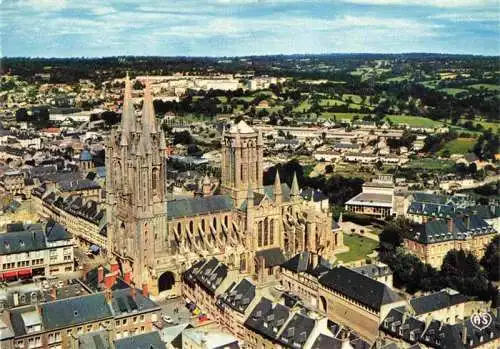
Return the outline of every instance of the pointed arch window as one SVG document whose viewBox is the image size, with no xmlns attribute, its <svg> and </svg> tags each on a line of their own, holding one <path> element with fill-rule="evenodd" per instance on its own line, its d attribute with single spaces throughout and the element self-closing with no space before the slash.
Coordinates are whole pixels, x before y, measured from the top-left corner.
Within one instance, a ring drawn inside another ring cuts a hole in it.
<svg viewBox="0 0 500 349">
<path fill-rule="evenodd" d="M 269 244 L 272 245 L 274 244 L 274 219 L 271 219 L 269 222 L 270 225 L 269 230 Z"/>
<path fill-rule="evenodd" d="M 269 222 L 268 218 L 265 218 L 264 223 L 264 246 L 267 246 L 269 243 Z"/>
</svg>

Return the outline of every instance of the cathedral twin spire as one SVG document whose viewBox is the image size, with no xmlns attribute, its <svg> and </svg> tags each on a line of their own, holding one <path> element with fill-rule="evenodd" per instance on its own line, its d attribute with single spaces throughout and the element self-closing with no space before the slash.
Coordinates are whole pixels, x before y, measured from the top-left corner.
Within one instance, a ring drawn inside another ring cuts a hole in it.
<svg viewBox="0 0 500 349">
<path fill-rule="evenodd" d="M 123 107 L 121 125 L 120 124 L 121 134 L 120 146 L 128 146 L 132 141 L 132 134 L 137 133 L 139 137 L 135 153 L 140 156 L 147 154 L 151 154 L 153 151 L 152 136 L 157 134 L 157 129 L 156 120 L 150 83 L 149 80 L 145 80 L 144 96 L 142 110 L 141 124 L 138 124 L 132 98 L 132 88 L 131 81 L 127 73 L 125 80 L 125 86 Z M 166 144 L 163 132 L 160 132 L 160 148 L 166 148 Z"/>
</svg>

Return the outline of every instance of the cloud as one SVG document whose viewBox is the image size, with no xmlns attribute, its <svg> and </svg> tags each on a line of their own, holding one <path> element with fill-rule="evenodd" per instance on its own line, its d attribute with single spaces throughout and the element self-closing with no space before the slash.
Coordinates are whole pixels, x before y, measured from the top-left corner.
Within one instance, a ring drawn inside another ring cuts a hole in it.
<svg viewBox="0 0 500 349">
<path fill-rule="evenodd" d="M 500 3 L 498 0 L 341 0 L 346 3 L 350 3 L 368 5 L 374 5 L 389 6 L 393 5 L 400 6 L 427 6 L 449 8 L 474 7 L 489 7 L 498 6 Z"/>
<path fill-rule="evenodd" d="M 497 12 L 479 12 L 473 11 L 475 12 L 457 13 L 442 13 L 434 15 L 428 17 L 429 19 L 433 19 L 444 20 L 454 22 L 495 22 L 500 23 L 500 14 Z"/>
</svg>

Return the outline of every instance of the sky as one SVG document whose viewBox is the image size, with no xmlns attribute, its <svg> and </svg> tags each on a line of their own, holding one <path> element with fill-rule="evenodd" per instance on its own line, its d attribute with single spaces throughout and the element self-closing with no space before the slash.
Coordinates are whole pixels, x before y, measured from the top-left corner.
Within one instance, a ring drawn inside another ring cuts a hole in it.
<svg viewBox="0 0 500 349">
<path fill-rule="evenodd" d="M 153 56 L 243 56 L 248 55 L 322 53 L 388 53 L 421 52 L 500 55 L 500 0 L 105 0 L 0 0 L 0 56 L 58 57 L 93 57 L 130 55 Z"/>
</svg>

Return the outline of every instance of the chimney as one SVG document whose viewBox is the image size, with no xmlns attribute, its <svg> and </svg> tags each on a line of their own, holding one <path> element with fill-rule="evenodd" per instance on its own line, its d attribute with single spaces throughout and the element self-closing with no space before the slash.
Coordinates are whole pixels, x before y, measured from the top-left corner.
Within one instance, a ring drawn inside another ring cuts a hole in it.
<svg viewBox="0 0 500 349">
<path fill-rule="evenodd" d="M 447 218 L 448 232 L 451 233 L 453 232 L 453 230 L 454 225 L 453 218 L 449 217 Z"/>
<path fill-rule="evenodd" d="M 14 306 L 18 306 L 19 304 L 19 294 L 17 291 L 13 293 L 13 300 Z"/>
<path fill-rule="evenodd" d="M 149 292 L 148 285 L 147 283 L 143 283 L 142 286 L 142 293 L 144 297 L 149 297 Z"/>
<path fill-rule="evenodd" d="M 57 290 L 55 286 L 53 286 L 50 291 L 50 296 L 52 301 L 56 300 L 57 298 Z"/>
<path fill-rule="evenodd" d="M 99 265 L 98 270 L 97 268 L 98 276 L 98 285 L 101 285 L 103 283 L 104 279 L 104 269 L 102 265 Z"/>
<path fill-rule="evenodd" d="M 313 252 L 311 252 L 311 265 L 313 269 L 317 267 L 319 262 L 319 258 L 320 258 L 318 254 Z"/>
<path fill-rule="evenodd" d="M 464 217 L 464 224 L 466 228 L 467 231 L 471 230 L 470 229 L 470 217 L 467 213 Z"/>
<path fill-rule="evenodd" d="M 114 261 L 110 264 L 111 266 L 111 271 L 112 273 L 117 272 L 119 272 L 119 265 L 117 261 L 116 260 L 112 260 Z"/>
<path fill-rule="evenodd" d="M 116 274 L 114 273 L 109 273 L 105 275 L 104 284 L 105 289 L 112 288 L 112 287 L 115 283 L 116 278 Z"/>
<path fill-rule="evenodd" d="M 133 297 L 131 298 L 135 300 L 136 295 L 136 291 L 135 284 L 132 283 L 130 286 L 130 296 Z"/>
<path fill-rule="evenodd" d="M 129 284 L 130 285 L 132 280 L 131 279 L 132 275 L 130 271 L 128 273 L 127 271 L 124 275 L 124 279 L 125 283 Z"/>
<path fill-rule="evenodd" d="M 111 289 L 105 289 L 104 293 L 105 299 L 108 304 L 111 304 L 112 300 L 112 293 Z"/>
</svg>

